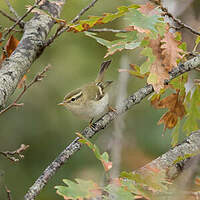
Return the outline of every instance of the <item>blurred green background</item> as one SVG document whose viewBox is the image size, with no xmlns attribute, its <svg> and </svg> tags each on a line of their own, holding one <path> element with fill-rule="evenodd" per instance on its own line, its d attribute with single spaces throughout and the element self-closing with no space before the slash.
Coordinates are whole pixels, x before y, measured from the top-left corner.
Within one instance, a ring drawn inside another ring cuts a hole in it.
<svg viewBox="0 0 200 200">
<path fill-rule="evenodd" d="M 13 163 L 0 155 L 0 186 L 6 185 L 10 189 L 13 199 L 22 199 L 26 192 L 47 166 L 75 137 L 75 132 L 81 131 L 84 127 L 88 125 L 87 122 L 80 120 L 62 107 L 57 106 L 67 92 L 95 79 L 97 72 L 106 52 L 106 48 L 98 44 L 94 39 L 86 37 L 83 33 L 63 33 L 51 46 L 46 49 L 42 55 L 32 66 L 30 71 L 27 75 L 29 81 L 48 64 L 52 65 L 51 70 L 47 73 L 47 77 L 41 82 L 37 83 L 26 92 L 20 102 L 24 103 L 23 107 L 11 110 L 0 116 L 1 131 L 0 138 L 0 151 L 17 149 L 22 144 L 29 144 L 30 148 L 25 153 L 25 158 L 18 163 Z M 157 122 L 165 110 L 156 110 L 152 108 L 147 98 L 125 114 L 125 128 L 123 134 L 121 161 L 121 170 L 133 170 L 143 165 L 166 151 L 170 148 L 170 132 L 167 131 L 162 137 L 163 126 L 157 126 Z M 45 188 L 36 199 L 41 200 L 47 200 L 64 199 L 55 193 L 54 185 L 63 185 L 62 179 L 66 178 L 71 179 L 77 178 L 92 179 L 98 182 L 102 182 L 103 170 L 101 164 L 87 147 L 83 147 L 80 151 L 73 156 L 57 173 L 50 181 Z M 130 63 L 140 63 L 142 58 L 139 57 L 138 51 L 122 51 L 107 59 L 112 59 L 112 63 L 106 75 L 106 79 L 117 82 L 119 73 L 120 60 L 123 55 L 128 55 Z M 100 15 L 106 12 L 113 12 L 121 5 L 128 5 L 137 1 L 113 0 L 101 0 L 81 18 L 87 18 L 88 15 Z M 67 0 L 62 13 L 61 18 L 70 21 L 83 7 L 87 5 L 90 1 Z M 113 125 L 111 124 L 108 128 L 102 131 L 95 136 L 92 141 L 98 144 L 102 152 L 106 151 L 110 152 L 110 143 L 112 139 Z M 132 94 L 138 89 L 146 84 L 144 80 L 140 80 L 134 77 L 130 77 L 128 83 L 128 95 Z M 17 1 L 11 0 L 12 5 L 21 16 L 26 11 L 25 6 L 33 3 L 33 1 Z M 113 27 L 116 29 L 123 26 L 123 20 L 117 20 L 107 25 L 98 27 Z M 4 17 L 0 16 L 0 24 L 2 29 L 12 24 Z M 0 0 L 0 8 L 9 12 L 4 0 Z M 1 200 L 7 199 L 4 188 L 0 187 Z M 101 34 L 105 39 L 114 39 L 113 33 Z M 14 100 L 21 90 L 17 89 L 15 93 L 9 100 L 8 104 Z M 21 34 L 16 32 L 14 36 L 20 40 Z"/>
</svg>

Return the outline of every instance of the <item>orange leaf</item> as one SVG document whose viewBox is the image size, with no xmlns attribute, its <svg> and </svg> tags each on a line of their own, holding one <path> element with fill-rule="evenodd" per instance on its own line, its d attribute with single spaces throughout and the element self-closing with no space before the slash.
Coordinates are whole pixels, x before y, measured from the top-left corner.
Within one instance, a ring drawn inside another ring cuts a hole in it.
<svg viewBox="0 0 200 200">
<path fill-rule="evenodd" d="M 19 42 L 16 38 L 15 39 L 13 35 L 11 35 L 6 44 L 4 48 L 5 48 L 6 54 L 4 52 L 2 56 L 1 55 L 1 60 L 2 62 L 5 58 L 10 57 L 10 56 L 12 53 L 16 48 L 19 43 Z"/>
<path fill-rule="evenodd" d="M 22 88 L 24 84 L 26 79 L 27 79 L 27 76 L 25 74 L 23 77 L 19 82 L 17 88 Z"/>
<path fill-rule="evenodd" d="M 101 160 L 102 163 L 106 172 L 110 170 L 112 167 L 112 162 L 107 161 L 109 162 L 104 161 L 106 160 Z"/>
<path fill-rule="evenodd" d="M 165 132 L 166 128 L 170 129 L 174 128 L 177 123 L 178 119 L 178 115 L 177 117 L 176 113 L 169 111 L 168 112 L 164 114 L 158 122 L 158 126 L 159 125 L 163 123 L 164 123 L 164 130 Z"/>
<path fill-rule="evenodd" d="M 185 97 L 179 95 L 179 90 L 177 90 L 177 92 L 170 95 L 161 100 L 160 101 L 160 97 L 155 98 L 151 103 L 154 107 L 159 109 L 162 108 L 167 108 L 170 110 L 164 114 L 160 119 L 158 122 L 158 125 L 162 123 L 164 123 L 164 130 L 166 130 L 166 128 L 170 129 L 175 127 L 178 121 L 178 116 L 181 120 L 186 113 L 183 103 Z"/>
</svg>

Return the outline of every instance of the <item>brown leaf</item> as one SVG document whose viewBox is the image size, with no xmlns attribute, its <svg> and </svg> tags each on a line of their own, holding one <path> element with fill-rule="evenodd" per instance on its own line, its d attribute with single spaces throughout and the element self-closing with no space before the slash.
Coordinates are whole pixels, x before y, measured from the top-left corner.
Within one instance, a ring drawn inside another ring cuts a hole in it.
<svg viewBox="0 0 200 200">
<path fill-rule="evenodd" d="M 162 52 L 163 58 L 164 56 L 163 63 L 168 71 L 171 71 L 172 69 L 172 68 L 176 67 L 177 63 L 177 59 L 178 59 L 182 58 L 181 53 L 183 53 L 183 50 L 177 47 L 181 44 L 181 42 L 176 40 L 174 34 L 168 31 L 166 31 L 164 35 L 164 38 L 160 41 L 164 44 L 161 45 Z"/>
<path fill-rule="evenodd" d="M 176 113 L 169 111 L 163 115 L 158 122 L 158 126 L 159 125 L 163 123 L 164 123 L 164 130 L 165 132 L 166 128 L 170 129 L 174 128 L 177 123 L 178 119 L 178 115 L 177 117 Z"/>
<path fill-rule="evenodd" d="M 16 48 L 19 43 L 19 41 L 12 35 L 11 35 L 6 44 L 4 48 L 6 52 L 6 54 L 4 51 L 1 57 L 1 61 L 3 61 L 5 58 L 10 57 L 10 56 L 12 53 Z"/>
<path fill-rule="evenodd" d="M 158 15 L 159 14 L 158 10 L 155 9 L 155 5 L 149 2 L 145 4 L 140 6 L 140 8 L 138 10 L 145 15 L 151 16 L 154 15 Z"/>
<path fill-rule="evenodd" d="M 19 82 L 17 88 L 20 88 L 18 89 L 22 88 L 27 78 L 27 76 L 25 74 L 23 77 Z"/>
<path fill-rule="evenodd" d="M 1 64 L 5 58 L 10 57 L 10 56 L 14 50 L 15 50 L 19 43 L 19 41 L 12 35 L 11 35 L 6 44 L 4 48 L 6 52 L 7 53 L 3 52 L 3 53 L 0 60 L 0 67 L 1 69 Z M 20 88 L 21 88 L 27 77 L 25 74 L 19 83 L 17 87 Z"/>
<path fill-rule="evenodd" d="M 160 35 L 158 38 L 154 40 L 155 39 L 150 40 L 149 47 L 151 47 L 154 55 L 156 56 L 156 58 L 155 62 L 151 65 L 150 70 L 150 74 L 147 80 L 148 85 L 149 84 L 152 84 L 155 91 L 155 92 L 159 93 L 159 92 L 163 87 L 164 89 L 164 81 L 167 79 L 169 79 L 169 75 L 167 70 L 166 69 L 163 65 L 163 59 L 162 52 L 160 47 L 161 43 L 161 40 Z"/>
<path fill-rule="evenodd" d="M 174 93 L 170 95 L 161 100 L 159 99 L 161 98 L 154 98 L 156 99 L 151 102 L 151 103 L 155 108 L 159 109 L 164 108 L 168 108 L 169 110 L 174 109 L 177 99 L 177 95 L 178 94 Z"/>
<path fill-rule="evenodd" d="M 140 27 L 134 26 L 129 26 L 124 29 L 128 31 L 132 31 L 136 30 L 141 33 L 144 33 L 149 34 L 151 31 L 147 29 L 144 29 Z"/>
<path fill-rule="evenodd" d="M 166 130 L 166 128 L 170 129 L 175 127 L 178 121 L 178 116 L 181 120 L 186 113 L 183 103 L 185 97 L 179 95 L 179 90 L 177 90 L 177 92 L 170 95 L 161 100 L 160 101 L 160 97 L 155 98 L 151 103 L 154 107 L 158 109 L 163 108 L 167 108 L 169 111 L 164 114 L 158 122 L 158 125 L 162 123 L 164 123 L 164 130 Z"/>
<path fill-rule="evenodd" d="M 164 88 L 164 81 L 167 79 L 169 79 L 169 75 L 167 70 L 162 66 L 162 61 L 160 60 L 156 60 L 152 65 L 150 69 L 150 74 L 147 80 L 147 83 L 152 84 L 155 91 L 155 92 L 159 93 L 160 90 Z"/>
<path fill-rule="evenodd" d="M 108 161 L 107 163 L 105 160 L 101 160 L 102 163 L 106 172 L 110 170 L 112 167 L 112 162 Z"/>
</svg>

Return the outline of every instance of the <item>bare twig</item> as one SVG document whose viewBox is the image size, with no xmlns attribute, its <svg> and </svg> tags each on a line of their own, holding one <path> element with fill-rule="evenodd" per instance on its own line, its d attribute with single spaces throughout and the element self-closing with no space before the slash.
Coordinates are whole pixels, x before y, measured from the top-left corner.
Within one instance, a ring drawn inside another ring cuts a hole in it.
<svg viewBox="0 0 200 200">
<path fill-rule="evenodd" d="M 6 33 L 5 33 L 0 41 L 1 43 L 4 39 L 5 41 L 5 39 L 10 32 L 20 23 L 21 23 L 24 18 L 35 8 L 39 5 L 38 4 L 43 0 L 39 0 L 31 7 L 30 8 L 25 14 L 16 21 L 14 25 L 10 27 Z"/>
<path fill-rule="evenodd" d="M 9 8 L 11 13 L 13 13 L 16 18 L 19 19 L 20 18 L 16 11 L 15 10 L 10 3 L 10 1 L 9 0 L 5 0 L 7 4 L 7 5 Z"/>
<path fill-rule="evenodd" d="M 65 27 L 59 27 L 56 32 L 45 44 L 43 48 L 45 48 L 51 44 L 54 40 L 64 32 L 68 30 L 71 27 L 67 26 Z M 83 8 L 77 16 L 73 19 L 72 19 L 71 23 L 74 23 L 78 21 L 82 15 L 92 7 L 93 7 L 98 0 L 93 0 L 87 7 Z"/>
<path fill-rule="evenodd" d="M 11 197 L 11 192 L 5 184 L 4 188 L 5 186 L 5 190 L 7 194 L 8 200 L 9 200 L 13 199 Z"/>
<path fill-rule="evenodd" d="M 21 145 L 17 150 L 13 151 L 0 151 L 0 154 L 4 156 L 10 160 L 14 162 L 18 162 L 19 160 L 24 158 L 24 155 L 22 154 L 28 147 L 29 149 L 29 145 L 27 145 L 21 144 Z M 17 159 L 16 157 L 17 155 Z"/>
<path fill-rule="evenodd" d="M 173 16 L 174 15 L 170 13 L 167 8 L 163 7 L 163 6 L 160 1 L 154 0 L 149 0 L 152 2 L 159 6 L 160 6 L 161 10 L 165 13 L 162 15 L 172 18 L 173 21 L 177 23 L 180 27 L 178 27 L 178 29 L 182 28 L 186 28 L 187 29 L 194 34 L 200 36 L 200 32 L 197 31 L 188 25 L 184 23 L 179 19 Z"/>
<path fill-rule="evenodd" d="M 108 125 L 116 118 L 120 115 L 124 113 L 128 110 L 133 106 L 139 103 L 146 97 L 154 91 L 153 87 L 152 85 L 148 85 L 142 88 L 141 88 L 136 92 L 132 95 L 127 98 L 120 106 L 116 108 L 116 111 L 111 111 L 107 113 L 94 123 L 90 126 L 85 128 L 81 133 L 81 134 L 87 138 L 93 137 L 96 133 L 100 132 L 100 130 L 104 129 Z M 43 189 L 50 179 L 58 170 L 64 163 L 68 161 L 70 157 L 78 151 L 82 146 L 82 145 L 79 141 L 80 137 L 77 137 L 62 151 L 50 165 L 46 168 L 42 174 L 29 189 L 25 196 L 25 200 L 33 200 L 40 192 Z M 180 64 L 176 67 L 170 72 L 170 80 L 166 81 L 166 83 L 180 75 L 186 72 L 194 69 L 200 66 L 200 56 L 191 59 L 184 63 L 185 64 Z"/>
<path fill-rule="evenodd" d="M 105 28 L 101 28 L 103 29 L 89 29 L 86 31 L 93 32 L 107 32 L 120 33 L 125 33 L 130 31 L 126 30 L 120 30 Z"/>
<path fill-rule="evenodd" d="M 0 13 L 4 16 L 6 17 L 11 21 L 16 22 L 18 20 L 8 15 L 7 13 L 0 9 Z M 20 25 L 20 24 L 19 23 L 19 25 Z"/>
<path fill-rule="evenodd" d="M 12 103 L 4 109 L 0 111 L 0 115 L 4 113 L 13 107 L 20 107 L 24 105 L 23 103 L 17 103 L 26 91 L 28 89 L 35 83 L 42 80 L 45 76 L 43 75 L 49 70 L 50 66 L 51 65 L 49 65 L 45 67 L 43 71 L 36 75 L 34 78 L 28 85 L 24 84 L 23 90 L 21 92 L 18 96 L 14 101 L 13 103 Z"/>
<path fill-rule="evenodd" d="M 92 7 L 94 6 L 94 4 L 99 0 L 93 0 L 87 7 L 83 8 L 80 12 L 71 22 L 72 23 L 74 23 L 78 21 L 82 15 Z"/>
</svg>

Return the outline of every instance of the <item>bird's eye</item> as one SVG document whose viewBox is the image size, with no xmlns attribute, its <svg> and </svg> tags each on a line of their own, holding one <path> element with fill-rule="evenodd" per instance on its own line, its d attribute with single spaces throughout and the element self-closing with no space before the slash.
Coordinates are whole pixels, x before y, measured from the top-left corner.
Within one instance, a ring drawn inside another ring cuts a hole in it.
<svg viewBox="0 0 200 200">
<path fill-rule="evenodd" d="M 71 101 L 75 101 L 76 99 L 75 98 L 71 98 Z"/>
</svg>

